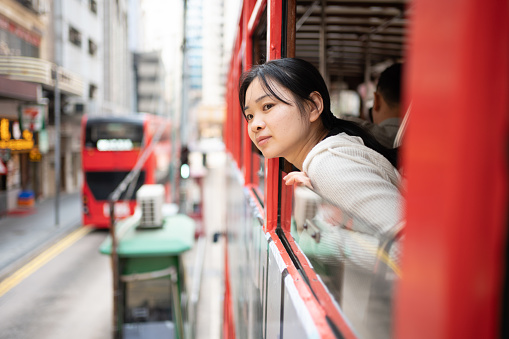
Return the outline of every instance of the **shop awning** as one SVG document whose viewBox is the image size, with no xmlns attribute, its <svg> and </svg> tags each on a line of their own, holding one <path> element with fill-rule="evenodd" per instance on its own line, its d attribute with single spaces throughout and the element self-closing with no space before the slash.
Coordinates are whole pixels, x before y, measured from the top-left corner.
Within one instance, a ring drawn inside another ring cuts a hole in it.
<svg viewBox="0 0 509 339">
<path fill-rule="evenodd" d="M 37 88 L 39 85 L 35 83 L 13 80 L 0 76 L 0 97 L 4 97 L 14 99 L 28 101 L 37 101 Z"/>
</svg>

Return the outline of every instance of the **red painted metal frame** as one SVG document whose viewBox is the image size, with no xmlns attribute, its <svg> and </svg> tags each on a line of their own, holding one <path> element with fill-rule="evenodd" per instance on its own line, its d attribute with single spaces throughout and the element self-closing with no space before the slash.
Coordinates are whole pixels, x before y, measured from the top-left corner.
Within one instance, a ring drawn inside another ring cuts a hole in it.
<svg viewBox="0 0 509 339">
<path fill-rule="evenodd" d="M 398 291 L 396 321 L 396 338 L 498 338 L 499 334 L 507 227 L 507 172 L 509 65 L 509 6 L 507 1 L 459 0 L 414 0 L 408 64 L 408 99 L 412 100 L 412 114 L 404 143 L 403 164 L 408 181 L 407 196 L 407 225 L 402 266 L 403 277 Z"/>
<path fill-rule="evenodd" d="M 224 273 L 226 278 L 224 283 L 225 285 L 225 297 L 223 303 L 223 338 L 228 339 L 235 339 L 235 322 L 233 312 L 233 307 L 231 297 L 231 293 L 229 268 L 228 245 L 228 240 L 225 236 L 224 255 Z"/>
<path fill-rule="evenodd" d="M 295 267 L 284 246 L 275 231 L 275 230 L 267 232 L 271 235 L 270 236 L 277 248 L 287 268 L 289 274 L 293 279 L 296 288 L 300 296 L 303 300 L 316 326 L 317 330 L 320 335 L 320 338 L 336 338 L 326 320 L 324 310 L 315 298 L 306 282 L 301 278 L 300 274 Z M 346 336 L 343 338 L 356 338 Z M 287 235 L 291 238 L 290 234 Z"/>
<path fill-rule="evenodd" d="M 252 38 L 247 28 L 255 2 L 252 0 L 245 0 L 241 20 L 243 23 L 242 31 L 243 49 L 243 65 L 246 71 L 252 67 Z M 243 140 L 243 165 L 244 179 L 245 183 L 250 183 L 254 180 L 253 169 L 253 158 L 252 145 L 247 130 L 247 123 L 245 119 L 242 119 L 242 129 L 244 137 Z"/>
<path fill-rule="evenodd" d="M 284 231 L 285 235 L 288 240 L 294 254 L 300 262 L 310 282 L 311 287 L 317 297 L 317 301 L 323 310 L 318 311 L 318 313 L 322 317 L 328 316 L 341 332 L 344 339 L 356 339 L 357 337 L 352 330 L 350 326 L 339 312 L 336 306 L 332 300 L 330 294 L 319 280 L 315 272 L 308 262 L 304 254 L 300 251 L 293 238 L 290 232 Z M 298 272 L 296 273 L 300 276 Z"/>
<path fill-rule="evenodd" d="M 266 177 L 265 184 L 265 219 L 264 232 L 274 231 L 277 227 L 278 213 L 279 193 L 278 189 L 279 183 L 279 159 L 277 158 L 265 160 Z M 281 26 L 283 13 L 281 0 L 267 0 L 267 52 L 268 60 L 273 60 L 281 57 L 281 38 L 282 28 Z"/>
</svg>

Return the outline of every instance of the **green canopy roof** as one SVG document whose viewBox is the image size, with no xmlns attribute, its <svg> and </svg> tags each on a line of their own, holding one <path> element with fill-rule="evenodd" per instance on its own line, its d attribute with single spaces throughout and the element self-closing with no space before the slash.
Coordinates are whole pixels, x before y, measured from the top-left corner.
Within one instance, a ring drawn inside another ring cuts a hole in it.
<svg viewBox="0 0 509 339">
<path fill-rule="evenodd" d="M 117 241 L 117 252 L 120 257 L 140 257 L 163 256 L 177 255 L 192 248 L 194 243 L 195 227 L 195 221 L 186 215 L 178 214 L 164 218 L 163 227 L 152 229 L 137 228 L 140 220 L 140 215 L 135 215 L 118 222 L 116 227 Z M 109 236 L 100 247 L 100 252 L 104 254 L 111 254 L 111 237 Z"/>
</svg>

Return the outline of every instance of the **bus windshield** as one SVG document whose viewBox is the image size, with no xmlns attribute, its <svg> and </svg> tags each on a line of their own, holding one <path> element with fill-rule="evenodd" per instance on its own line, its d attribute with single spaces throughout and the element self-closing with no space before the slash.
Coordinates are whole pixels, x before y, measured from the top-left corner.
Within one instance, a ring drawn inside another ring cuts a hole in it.
<svg viewBox="0 0 509 339">
<path fill-rule="evenodd" d="M 87 124 L 85 134 L 85 147 L 96 148 L 100 151 L 127 151 L 132 149 L 141 147 L 143 140 L 143 126 L 142 122 L 96 121 L 89 121 Z"/>
</svg>

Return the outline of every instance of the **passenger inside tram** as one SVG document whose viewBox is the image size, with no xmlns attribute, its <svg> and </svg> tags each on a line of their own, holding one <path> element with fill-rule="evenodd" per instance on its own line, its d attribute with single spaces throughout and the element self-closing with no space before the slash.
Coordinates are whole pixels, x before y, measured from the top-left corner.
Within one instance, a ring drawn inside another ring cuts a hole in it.
<svg viewBox="0 0 509 339">
<path fill-rule="evenodd" d="M 401 122 L 401 83 L 403 67 L 402 63 L 395 63 L 388 67 L 380 74 L 374 94 L 373 103 L 370 116 L 370 120 L 366 120 L 358 117 L 347 115 L 340 117 L 347 120 L 356 122 L 371 133 L 381 144 L 388 148 L 393 148 L 396 135 L 399 129 Z"/>
<path fill-rule="evenodd" d="M 336 118 L 330 110 L 330 96 L 323 78 L 313 65 L 301 59 L 286 58 L 271 61 L 254 67 L 242 76 L 239 91 L 240 104 L 248 125 L 248 133 L 253 142 L 266 158 L 283 157 L 301 171 L 292 172 L 283 178 L 287 185 L 304 185 L 310 187 L 325 200 L 338 207 L 342 212 L 340 227 L 335 227 L 331 248 L 339 256 L 347 254 L 355 264 L 371 271 L 375 265 L 377 249 L 384 238 L 395 233 L 403 217 L 403 199 L 399 190 L 400 176 L 396 168 L 397 164 L 396 149 L 389 149 L 380 144 L 372 135 L 355 123 Z"/>
</svg>

